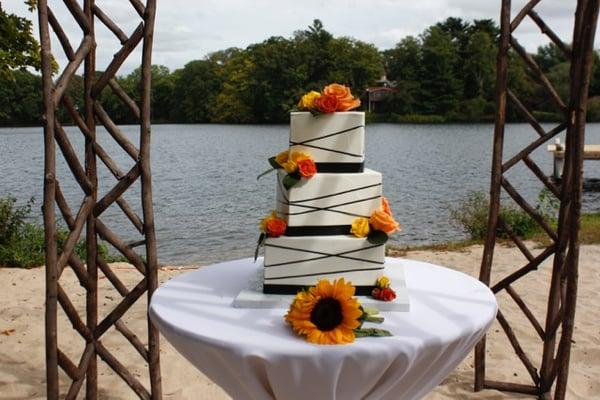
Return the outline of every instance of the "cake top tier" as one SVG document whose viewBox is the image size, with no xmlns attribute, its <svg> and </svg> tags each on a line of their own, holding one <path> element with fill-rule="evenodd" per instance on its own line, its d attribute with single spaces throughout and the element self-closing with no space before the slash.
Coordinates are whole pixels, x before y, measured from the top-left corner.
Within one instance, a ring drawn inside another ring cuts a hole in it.
<svg viewBox="0 0 600 400">
<path fill-rule="evenodd" d="M 359 172 L 363 171 L 364 155 L 365 117 L 364 112 L 346 111 L 314 115 L 309 112 L 291 112 L 289 145 L 291 151 L 299 151 L 309 153 L 317 165 L 318 172 Z"/>
</svg>

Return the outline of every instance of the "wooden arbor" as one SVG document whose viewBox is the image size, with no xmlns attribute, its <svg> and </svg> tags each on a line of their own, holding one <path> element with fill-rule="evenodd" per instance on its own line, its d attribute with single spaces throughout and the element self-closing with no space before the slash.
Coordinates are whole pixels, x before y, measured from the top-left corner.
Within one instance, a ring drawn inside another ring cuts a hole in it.
<svg viewBox="0 0 600 400">
<path fill-rule="evenodd" d="M 85 0 L 82 7 L 76 0 L 63 0 L 82 33 L 82 39 L 76 51 L 71 45 L 68 37 L 45 0 L 38 0 L 38 10 L 42 56 L 44 143 L 45 160 L 44 173 L 44 218 L 46 249 L 46 327 L 47 397 L 52 400 L 59 397 L 59 366 L 71 381 L 65 398 L 75 398 L 86 380 L 86 398 L 97 399 L 98 355 L 141 398 L 161 398 L 158 331 L 148 322 L 148 348 L 125 324 L 123 317 L 133 304 L 147 291 L 148 300 L 157 286 L 157 260 L 153 213 L 150 160 L 150 88 L 152 43 L 156 5 L 155 0 L 148 0 L 145 5 L 139 0 L 129 0 L 142 21 L 128 37 L 92 0 Z M 118 359 L 102 341 L 104 334 L 112 328 L 119 332 L 142 357 L 139 361 L 148 363 L 150 381 L 149 391 Z M 127 106 L 139 122 L 140 139 L 139 150 L 113 122 L 98 100 L 101 92 L 108 86 Z M 123 63 L 141 41 L 143 43 L 141 75 L 141 105 L 137 104 L 117 83 L 114 77 Z M 127 257 L 141 275 L 139 283 L 132 289 L 128 289 L 98 253 L 98 238 L 105 240 Z M 94 25 L 97 19 L 114 34 L 122 46 L 102 74 L 96 77 L 96 49 Z M 72 212 L 62 191 L 56 171 L 55 147 L 60 149 L 82 193 L 83 199 L 76 212 Z M 80 358 L 75 362 L 58 345 L 58 304 L 72 325 L 85 342 Z M 144 238 L 128 244 L 102 222 L 102 214 L 114 202 Z M 127 172 L 123 172 L 96 139 L 96 120 L 101 122 L 111 136 L 133 161 L 133 165 Z M 60 279 L 67 266 L 71 267 L 85 291 L 85 317 L 80 316 L 70 296 L 61 286 Z M 98 268 L 122 298 L 112 310 L 100 320 L 98 314 Z M 68 113 L 83 135 L 85 144 L 82 164 L 58 117 L 61 106 Z M 69 61 L 59 78 L 53 83 L 50 27 L 54 32 Z M 82 63 L 84 63 L 84 107 L 79 111 L 66 91 Z M 139 178 L 141 182 L 141 204 L 143 218 L 139 217 L 122 196 Z M 99 158 L 116 179 L 114 186 L 105 193 L 99 194 L 97 163 Z M 59 252 L 57 247 L 56 205 L 70 231 Z M 85 227 L 87 259 L 82 261 L 73 251 Z M 132 249 L 137 246 L 145 246 L 145 260 Z"/>
<path fill-rule="evenodd" d="M 522 347 L 505 314 L 500 309 L 497 318 L 510 343 L 532 379 L 532 385 L 487 380 L 485 373 L 485 338 L 477 345 L 475 353 L 475 390 L 489 388 L 536 395 L 543 399 L 551 398 L 554 384 L 554 397 L 561 400 L 565 397 L 577 292 L 580 218 L 582 183 L 583 152 L 587 99 L 598 10 L 598 0 L 577 0 L 572 46 L 566 46 L 533 9 L 541 0 L 531 0 L 515 16 L 511 16 L 511 0 L 503 0 L 501 12 L 501 33 L 497 67 L 496 108 L 488 232 L 481 267 L 480 278 L 483 283 L 490 284 L 493 257 L 497 229 L 503 229 L 512 239 L 527 260 L 526 265 L 498 280 L 490 288 L 497 294 L 504 291 L 513 299 L 529 321 L 543 343 L 543 350 L 540 369 L 536 367 Z M 512 34 L 525 17 L 530 17 L 570 61 L 570 98 L 566 101 L 562 99 L 534 60 L 517 41 Z M 518 95 L 508 88 L 509 47 L 524 61 L 533 77 L 544 89 L 565 119 L 547 132 L 536 120 L 534 116 L 519 99 Z M 560 201 L 557 229 L 553 228 L 507 179 L 507 172 L 521 161 Z M 501 189 L 535 220 L 548 235 L 551 243 L 536 257 L 499 216 Z M 537 269 L 540 264 L 553 255 L 551 280 L 544 327 L 536 318 L 521 296 L 515 291 L 514 283 Z M 507 96 L 513 106 L 531 125 L 539 137 L 506 160 L 503 156 Z M 562 182 L 558 184 L 551 181 L 529 156 L 532 152 L 566 130 L 566 151 Z"/>
</svg>

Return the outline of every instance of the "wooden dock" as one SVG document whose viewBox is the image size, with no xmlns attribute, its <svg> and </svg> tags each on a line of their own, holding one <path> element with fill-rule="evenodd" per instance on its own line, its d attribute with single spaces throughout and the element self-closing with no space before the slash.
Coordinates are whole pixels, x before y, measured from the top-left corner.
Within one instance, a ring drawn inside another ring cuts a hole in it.
<svg viewBox="0 0 600 400">
<path fill-rule="evenodd" d="M 555 179 L 560 179 L 562 175 L 562 172 L 565 155 L 565 146 L 560 141 L 560 139 L 556 139 L 555 144 L 548 145 L 547 148 L 548 151 L 553 153 L 554 161 L 554 166 L 553 175 Z M 584 160 L 600 160 L 600 145 L 596 144 L 591 144 L 587 145 L 584 145 L 584 152 L 583 156 Z"/>
</svg>

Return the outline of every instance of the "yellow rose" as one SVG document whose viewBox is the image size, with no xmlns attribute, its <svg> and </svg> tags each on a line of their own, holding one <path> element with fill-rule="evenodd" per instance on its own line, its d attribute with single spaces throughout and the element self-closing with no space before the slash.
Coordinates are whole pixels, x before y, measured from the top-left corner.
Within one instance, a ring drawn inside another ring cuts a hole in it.
<svg viewBox="0 0 600 400">
<path fill-rule="evenodd" d="M 387 288 L 390 287 L 391 280 L 388 277 L 384 276 L 380 276 L 377 281 L 376 286 L 383 289 L 383 288 Z"/>
<path fill-rule="evenodd" d="M 273 220 L 278 218 L 277 215 L 276 211 L 273 210 L 270 215 L 269 215 L 261 220 L 260 224 L 259 224 L 261 231 L 266 233 L 267 229 L 267 225 L 269 221 Z"/>
<path fill-rule="evenodd" d="M 297 164 L 292 160 L 288 160 L 282 164 L 280 164 L 287 173 L 292 173 L 296 172 L 297 168 Z"/>
<path fill-rule="evenodd" d="M 291 151 L 287 150 L 279 153 L 275 158 L 275 160 L 286 172 L 291 173 L 295 172 L 297 170 L 297 166 L 295 161 L 290 158 L 290 152 Z"/>
<path fill-rule="evenodd" d="M 307 154 L 302 152 L 281 152 L 277 157 L 281 156 L 281 160 L 284 162 L 280 162 L 276 157 L 276 160 L 282 167 L 287 173 L 295 173 L 298 169 L 297 163 L 303 160 L 310 159 L 310 156 Z M 284 153 L 289 153 L 285 155 Z"/>
<path fill-rule="evenodd" d="M 275 158 L 275 160 L 278 164 L 282 165 L 289 160 L 289 150 L 288 150 L 280 152 Z"/>
<path fill-rule="evenodd" d="M 290 158 L 293 162 L 297 163 L 303 160 L 310 159 L 312 158 L 307 154 L 302 152 L 292 152 L 290 156 Z"/>
<path fill-rule="evenodd" d="M 355 235 L 357 237 L 366 237 L 370 232 L 369 220 L 366 218 L 357 218 L 352 222 L 351 227 L 351 233 Z"/>
<path fill-rule="evenodd" d="M 316 108 L 315 101 L 322 95 L 318 92 L 314 91 L 310 91 L 310 92 L 304 95 L 300 100 L 298 104 L 298 107 L 300 110 L 307 111 L 315 110 Z"/>
</svg>

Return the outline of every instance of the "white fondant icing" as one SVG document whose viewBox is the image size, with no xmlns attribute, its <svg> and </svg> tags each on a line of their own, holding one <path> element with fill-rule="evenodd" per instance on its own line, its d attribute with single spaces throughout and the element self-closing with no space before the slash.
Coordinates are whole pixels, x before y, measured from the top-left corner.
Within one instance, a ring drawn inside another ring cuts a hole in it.
<svg viewBox="0 0 600 400">
<path fill-rule="evenodd" d="M 313 116 L 310 112 L 292 112 L 290 128 L 290 150 L 308 152 L 316 163 L 330 162 L 360 163 L 364 161 L 364 153 L 365 117 L 364 112 L 343 112 L 317 115 Z M 296 145 L 293 143 L 305 143 Z"/>
<path fill-rule="evenodd" d="M 284 170 L 279 170 L 278 175 L 277 202 L 276 209 L 289 226 L 313 226 L 350 225 L 356 217 L 369 217 L 373 212 L 381 208 L 382 182 L 382 174 L 366 168 L 363 173 L 319 173 L 308 179 L 303 179 L 289 190 L 285 189 L 282 183 L 283 178 L 286 174 Z"/>
<path fill-rule="evenodd" d="M 334 236 L 309 236 L 268 238 L 265 243 L 264 264 L 264 274 L 265 282 L 269 284 L 308 285 L 313 285 L 321 279 L 335 279 L 343 277 L 354 284 L 363 286 L 374 285 L 377 277 L 381 276 L 385 257 L 385 245 L 376 246 L 370 243 L 364 238 L 359 238 L 349 235 L 336 235 Z"/>
</svg>

